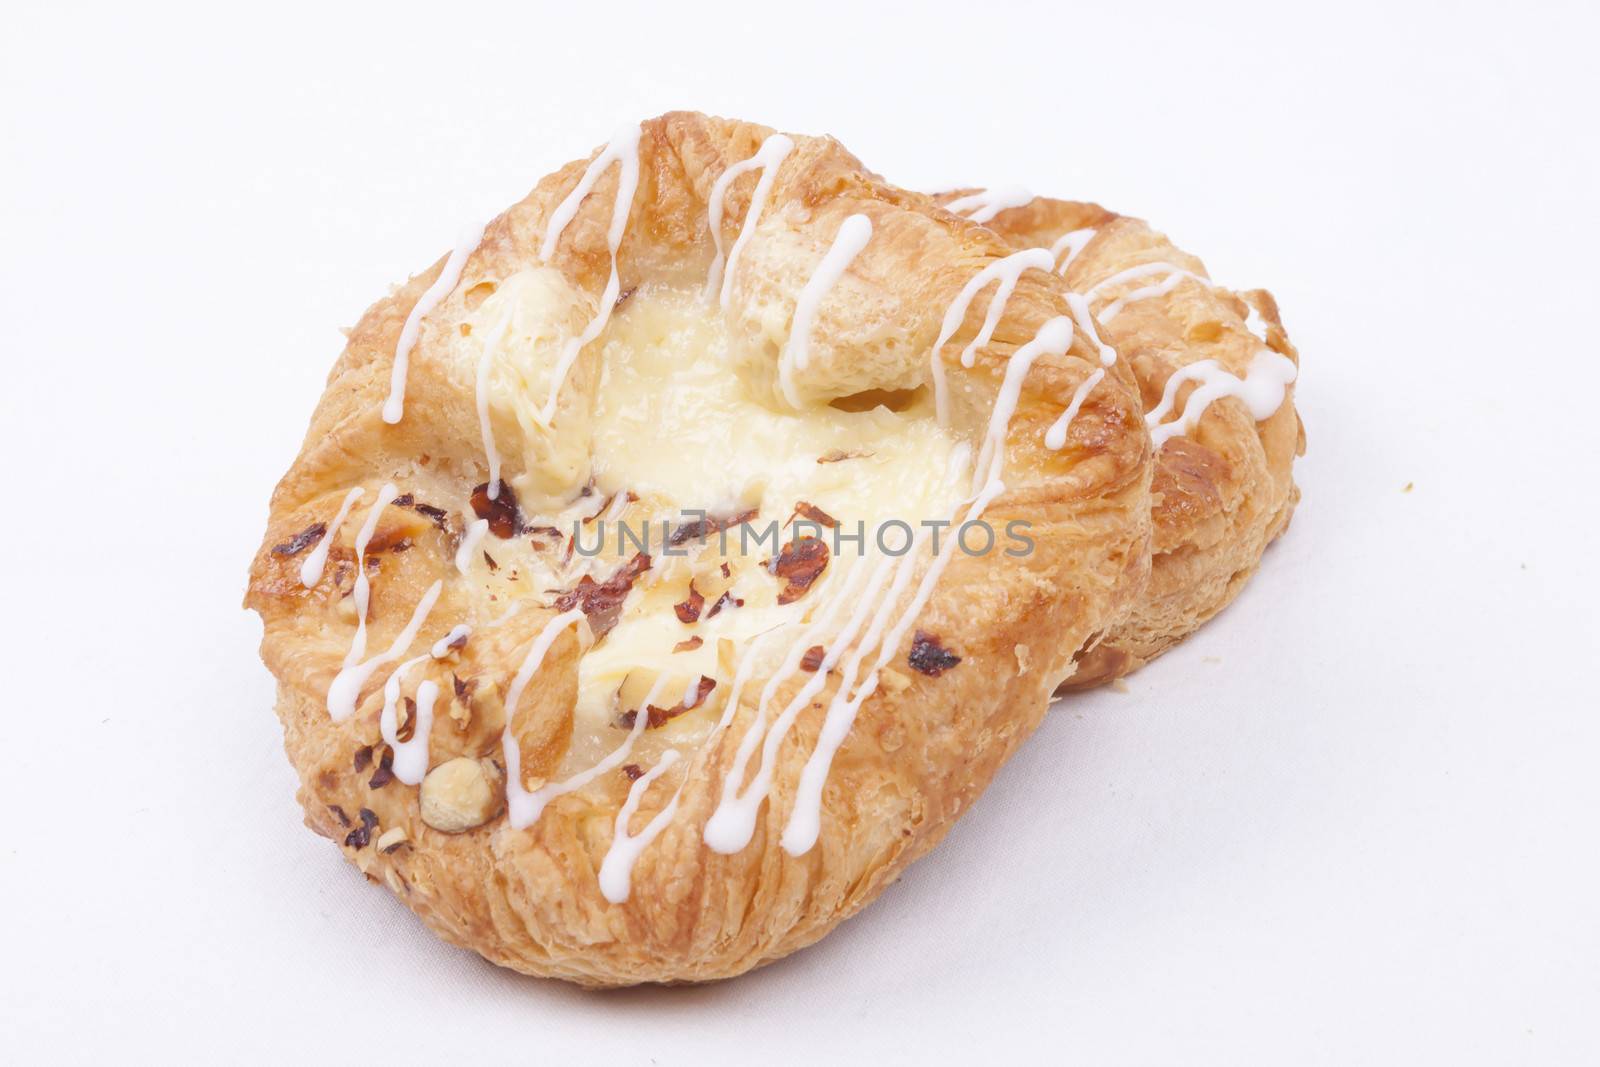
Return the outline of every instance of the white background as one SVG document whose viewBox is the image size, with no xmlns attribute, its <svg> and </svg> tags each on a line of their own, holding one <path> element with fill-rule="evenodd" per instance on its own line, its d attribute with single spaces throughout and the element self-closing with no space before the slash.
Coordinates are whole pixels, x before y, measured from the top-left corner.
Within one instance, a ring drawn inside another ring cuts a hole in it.
<svg viewBox="0 0 1600 1067">
<path fill-rule="evenodd" d="M 1594 1063 L 1600 1055 L 1600 722 L 1596 715 L 1596 364 L 1597 25 L 1593 4 L 1292 5 L 920 3 L 892 13 L 871 3 L 617 6 L 574 3 L 289 8 L 9 5 L 0 37 L 0 413 L 5 665 L 0 758 L 0 1045 L 12 1062 L 130 1058 L 573 1063 L 990 1062 L 1171 1063 Z M 441 943 L 301 825 L 252 617 L 237 607 L 273 483 L 291 459 L 344 327 L 373 299 L 625 120 L 692 108 L 840 138 L 873 168 L 911 187 L 1017 183 L 1152 218 L 1228 284 L 1271 286 L 1304 357 L 1298 399 L 1310 435 L 1301 512 L 1244 597 L 1203 632 L 1129 684 L 1062 705 L 935 854 L 818 947 L 728 984 L 598 995 L 504 973 Z"/>
</svg>

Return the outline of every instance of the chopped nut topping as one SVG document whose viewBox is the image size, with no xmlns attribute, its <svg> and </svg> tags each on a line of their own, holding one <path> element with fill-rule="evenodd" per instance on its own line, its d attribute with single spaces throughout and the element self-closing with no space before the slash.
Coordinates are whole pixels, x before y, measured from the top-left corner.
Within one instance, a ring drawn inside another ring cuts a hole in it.
<svg viewBox="0 0 1600 1067">
<path fill-rule="evenodd" d="M 359 849 L 364 848 L 370 843 L 372 832 L 378 825 L 379 821 L 377 815 L 368 808 L 363 807 L 359 810 L 360 826 L 353 828 L 344 840 L 345 846 Z"/>
<path fill-rule="evenodd" d="M 940 642 L 938 636 L 919 629 L 915 635 L 911 649 L 908 655 L 908 664 L 915 670 L 922 674 L 935 677 L 952 668 L 961 662 L 961 657 L 946 649 Z"/>
<path fill-rule="evenodd" d="M 585 517 L 580 520 L 581 524 L 586 525 L 595 521 L 608 510 L 618 494 L 613 492 L 602 499 L 591 514 Z"/>
<path fill-rule="evenodd" d="M 420 513 L 427 517 L 443 532 L 449 532 L 449 518 L 448 513 L 445 509 L 419 502 L 414 508 Z"/>
<path fill-rule="evenodd" d="M 474 514 L 479 518 L 488 520 L 490 532 L 500 539 L 510 539 L 524 531 L 524 522 L 514 493 L 509 485 L 502 480 L 498 484 L 498 492 L 493 500 L 488 495 L 489 486 L 487 482 L 475 487 L 471 495 L 470 502 Z"/>
<path fill-rule="evenodd" d="M 471 697 L 477 686 L 476 679 L 464 680 L 452 671 L 452 686 L 455 699 L 449 705 L 449 716 L 459 730 L 465 730 L 470 723 L 472 716 Z"/>
<path fill-rule="evenodd" d="M 825 657 L 825 647 L 819 644 L 810 647 L 804 654 L 800 661 L 799 667 L 806 672 L 814 672 L 819 669 Z"/>
<path fill-rule="evenodd" d="M 592 633 L 597 640 L 610 631 L 617 623 L 623 603 L 636 579 L 651 567 L 652 557 L 640 552 L 613 573 L 606 581 L 598 583 L 587 575 L 583 576 L 575 587 L 558 597 L 554 606 L 557 611 L 564 612 L 578 606 L 587 616 Z"/>
<path fill-rule="evenodd" d="M 698 621 L 705 602 L 704 596 L 700 594 L 691 579 L 687 598 L 673 607 L 679 621 L 687 625 L 692 624 Z"/>
<path fill-rule="evenodd" d="M 402 743 L 412 740 L 415 731 L 417 706 L 414 697 L 404 697 L 401 701 L 401 716 L 396 733 L 397 740 Z M 392 764 L 392 750 L 389 754 Z"/>
<path fill-rule="evenodd" d="M 408 492 L 397 497 L 392 501 L 393 505 L 413 510 L 426 517 L 442 532 L 449 533 L 449 515 L 446 510 L 432 505 L 415 501 L 414 495 Z"/>
<path fill-rule="evenodd" d="M 645 773 L 641 767 L 635 763 L 630 763 L 623 766 L 622 770 L 626 777 L 631 781 L 637 781 Z"/>
<path fill-rule="evenodd" d="M 778 604 L 788 604 L 802 597 L 826 567 L 829 559 L 829 551 L 826 543 L 821 539 L 807 536 L 790 541 L 769 564 L 770 571 L 784 580 L 785 584 L 778 597 Z"/>
<path fill-rule="evenodd" d="M 299 532 L 286 542 L 273 546 L 270 551 L 274 555 L 287 557 L 296 555 L 321 539 L 326 532 L 326 524 L 322 522 L 316 522 Z"/>
<path fill-rule="evenodd" d="M 847 451 L 835 449 L 826 453 L 817 460 L 817 464 L 828 464 L 856 458 L 865 458 L 874 455 L 872 451 L 860 450 Z"/>
<path fill-rule="evenodd" d="M 368 788 L 374 790 L 381 789 L 395 779 L 392 769 L 394 754 L 392 748 L 385 745 L 379 758 L 377 767 L 368 783 Z"/>
<path fill-rule="evenodd" d="M 356 773 L 363 772 L 371 763 L 373 747 L 369 745 L 361 747 L 355 751 L 353 759 L 353 768 Z"/>
<path fill-rule="evenodd" d="M 380 564 L 373 557 L 386 553 L 404 552 L 412 546 L 413 542 L 412 534 L 422 532 L 427 528 L 406 518 L 387 518 L 378 527 L 366 545 L 367 564 L 369 568 Z"/>
<path fill-rule="evenodd" d="M 691 651 L 702 646 L 703 642 L 703 637 L 696 635 L 674 645 L 673 653 Z"/>
<path fill-rule="evenodd" d="M 648 717 L 645 729 L 656 729 L 672 719 L 702 705 L 716 686 L 716 680 L 702 674 L 694 691 L 687 702 L 681 700 L 671 707 L 665 708 L 649 704 L 646 709 Z M 637 717 L 637 710 L 630 709 L 623 712 L 616 721 L 620 727 L 632 729 Z"/>
<path fill-rule="evenodd" d="M 727 605 L 731 603 L 735 607 L 743 607 L 744 599 L 732 597 L 731 591 L 725 591 L 705 614 L 706 619 L 714 617 Z"/>
<path fill-rule="evenodd" d="M 376 841 L 376 846 L 379 851 L 386 854 L 393 852 L 407 842 L 407 836 L 403 827 L 395 826 L 382 833 Z"/>
<path fill-rule="evenodd" d="M 625 675 L 618 688 L 616 699 L 618 706 L 625 709 L 633 709 L 641 706 L 650 698 L 658 683 L 669 690 L 674 686 L 681 692 L 689 681 L 687 677 L 672 678 L 670 675 L 664 679 L 661 671 L 648 667 L 636 667 Z"/>
<path fill-rule="evenodd" d="M 483 550 L 483 557 L 491 573 L 497 572 L 500 568 L 494 558 L 489 554 L 487 550 Z"/>
<path fill-rule="evenodd" d="M 691 540 L 703 540 L 711 534 L 739 525 L 755 517 L 758 513 L 757 509 L 749 509 L 736 514 L 721 516 L 710 516 L 696 520 L 674 529 L 668 541 L 669 545 L 675 547 Z"/>
<path fill-rule="evenodd" d="M 801 516 L 823 527 L 832 529 L 838 526 L 837 520 L 822 509 L 805 501 L 799 501 L 790 517 L 791 522 L 796 516 Z"/>
<path fill-rule="evenodd" d="M 342 826 L 347 827 L 351 826 L 351 821 L 341 806 L 331 804 L 327 806 L 329 811 L 336 817 Z"/>
</svg>

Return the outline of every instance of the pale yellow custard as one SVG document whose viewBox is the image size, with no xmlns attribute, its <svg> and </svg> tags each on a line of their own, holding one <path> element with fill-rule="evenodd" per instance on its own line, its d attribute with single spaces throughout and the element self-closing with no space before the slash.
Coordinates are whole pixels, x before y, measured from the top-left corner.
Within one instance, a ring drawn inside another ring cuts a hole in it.
<svg viewBox="0 0 1600 1067">
<path fill-rule="evenodd" d="M 898 410 L 857 397 L 792 411 L 775 403 L 766 384 L 745 380 L 719 310 L 694 290 L 646 287 L 627 297 L 596 344 L 592 406 L 575 414 L 590 450 L 591 491 L 557 514 L 530 516 L 530 525 L 553 525 L 565 539 L 578 524 L 580 552 L 564 563 L 553 550 L 534 554 L 521 543 L 493 549 L 533 578 L 507 594 L 570 587 L 585 572 L 600 582 L 639 550 L 652 556 L 652 565 L 634 584 L 617 623 L 582 659 L 570 765 L 585 765 L 617 743 L 618 690 L 631 671 L 667 675 L 654 704 L 675 705 L 702 675 L 726 687 L 733 678 L 727 640 L 741 652 L 754 636 L 809 617 L 875 546 L 879 524 L 896 521 L 915 531 L 923 520 L 947 519 L 968 485 L 967 447 L 937 422 L 925 391 L 894 396 Z M 829 563 L 803 596 L 779 604 L 784 582 L 764 566 L 793 535 L 789 523 L 801 503 L 837 523 L 838 543 L 828 529 Z M 496 358 L 523 368 L 496 375 L 496 385 L 518 384 L 520 395 L 498 390 L 497 403 L 514 405 L 525 415 L 540 403 L 545 344 L 538 353 L 505 345 Z M 642 755 L 666 743 L 694 743 L 715 720 L 712 699 L 702 712 L 677 716 L 653 731 Z M 743 526 L 669 546 L 670 533 L 701 515 L 749 517 Z M 719 611 L 707 602 L 690 624 L 675 609 L 689 597 L 691 579 L 699 592 L 728 593 Z M 898 527 L 883 536 L 893 551 L 902 548 L 907 536 Z M 538 286 L 523 286 L 545 304 L 552 297 Z"/>
</svg>

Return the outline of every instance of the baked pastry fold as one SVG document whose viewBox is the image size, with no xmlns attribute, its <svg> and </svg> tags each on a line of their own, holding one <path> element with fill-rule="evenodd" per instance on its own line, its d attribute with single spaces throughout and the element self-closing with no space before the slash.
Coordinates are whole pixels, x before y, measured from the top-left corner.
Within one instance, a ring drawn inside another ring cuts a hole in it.
<svg viewBox="0 0 1600 1067">
<path fill-rule="evenodd" d="M 510 968 L 594 985 L 703 980 L 736 974 L 809 944 L 869 901 L 944 834 L 1036 724 L 1083 646 L 1130 618 L 1150 564 L 1152 450 L 1137 356 L 1109 362 L 1041 257 L 870 173 L 836 142 L 678 112 L 624 129 L 589 159 L 573 162 L 363 316 L 333 369 L 299 457 L 277 487 L 245 601 L 264 619 L 263 659 L 279 680 L 279 711 L 308 823 L 445 937 Z M 1027 531 L 1028 551 L 935 549 L 924 519 Z M 777 523 L 776 541 L 730 552 L 718 535 L 747 524 Z M 665 531 L 648 546 L 597 536 L 628 521 Z M 912 549 L 896 555 L 875 537 L 900 519 Z M 860 552 L 828 539 L 857 520 L 869 534 Z"/>
<path fill-rule="evenodd" d="M 1100 335 L 1135 372 L 1154 442 L 1150 571 L 1147 584 L 1125 616 L 1089 640 L 1064 688 L 1081 689 L 1111 681 L 1136 669 L 1187 636 L 1231 602 L 1253 575 L 1265 550 L 1287 527 L 1300 495 L 1292 476 L 1293 461 L 1305 451 L 1304 428 L 1292 399 L 1299 357 L 1283 326 L 1276 302 L 1267 290 L 1232 291 L 1212 282 L 1199 259 L 1179 249 L 1141 220 L 1116 214 L 1095 204 L 1019 195 L 987 219 L 985 225 L 1019 249 L 1050 248 L 1065 288 L 1085 296 Z M 1243 392 L 1246 384 L 1265 387 L 1260 411 L 1230 392 Z M 971 189 L 940 194 L 941 203 L 958 206 L 975 195 Z"/>
</svg>

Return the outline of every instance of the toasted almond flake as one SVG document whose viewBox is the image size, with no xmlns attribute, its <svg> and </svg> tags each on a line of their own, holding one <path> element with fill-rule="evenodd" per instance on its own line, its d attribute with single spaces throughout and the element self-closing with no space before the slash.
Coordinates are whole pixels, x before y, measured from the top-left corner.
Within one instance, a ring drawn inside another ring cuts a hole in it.
<svg viewBox="0 0 1600 1067">
<path fill-rule="evenodd" d="M 408 840 L 404 828 L 396 826 L 383 832 L 376 841 L 376 846 L 380 852 L 388 853 L 393 851 Z"/>
<path fill-rule="evenodd" d="M 907 676 L 892 668 L 886 667 L 880 673 L 880 679 L 886 690 L 893 692 L 902 692 L 910 686 L 910 680 Z"/>
</svg>

